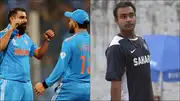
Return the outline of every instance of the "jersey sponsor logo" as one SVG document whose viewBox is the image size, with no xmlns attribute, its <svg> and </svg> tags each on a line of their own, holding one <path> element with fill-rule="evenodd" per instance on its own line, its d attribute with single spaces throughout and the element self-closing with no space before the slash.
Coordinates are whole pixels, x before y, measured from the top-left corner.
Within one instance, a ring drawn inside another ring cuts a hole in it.
<svg viewBox="0 0 180 101">
<path fill-rule="evenodd" d="M 24 56 L 28 56 L 29 55 L 29 51 L 28 50 L 24 50 L 15 48 L 14 53 L 16 55 Z"/>
<path fill-rule="evenodd" d="M 135 66 L 141 65 L 145 64 L 150 63 L 150 55 L 144 55 L 146 56 L 141 56 L 133 59 L 134 65 Z"/>
<path fill-rule="evenodd" d="M 61 52 L 60 55 L 61 59 L 64 59 L 66 57 L 66 53 L 65 52 Z"/>
</svg>

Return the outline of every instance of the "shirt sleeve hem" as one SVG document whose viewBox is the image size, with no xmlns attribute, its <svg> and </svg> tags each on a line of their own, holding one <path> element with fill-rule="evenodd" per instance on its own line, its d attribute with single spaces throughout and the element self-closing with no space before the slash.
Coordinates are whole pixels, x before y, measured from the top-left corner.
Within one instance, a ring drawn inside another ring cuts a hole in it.
<svg viewBox="0 0 180 101">
<path fill-rule="evenodd" d="M 42 84 L 43 84 L 43 86 L 45 89 L 49 87 L 48 86 L 46 82 L 45 83 L 45 79 Z"/>
</svg>

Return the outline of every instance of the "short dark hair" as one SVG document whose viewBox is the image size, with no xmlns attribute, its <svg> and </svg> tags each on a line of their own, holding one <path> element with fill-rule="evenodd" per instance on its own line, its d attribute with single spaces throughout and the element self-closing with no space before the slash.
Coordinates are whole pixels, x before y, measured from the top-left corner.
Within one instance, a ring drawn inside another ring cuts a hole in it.
<svg viewBox="0 0 180 101">
<path fill-rule="evenodd" d="M 10 17 L 11 17 L 17 14 L 18 11 L 26 12 L 27 11 L 23 8 L 22 8 L 16 7 L 18 8 L 14 8 L 9 11 L 8 16 L 8 20 L 10 23 Z"/>
<path fill-rule="evenodd" d="M 90 22 L 86 20 L 86 22 L 85 20 L 83 24 L 77 23 L 79 28 L 88 28 L 89 23 Z"/>
<path fill-rule="evenodd" d="M 113 14 L 116 19 L 117 17 L 117 12 L 118 8 L 132 7 L 134 11 L 134 13 L 136 13 L 136 9 L 134 5 L 130 2 L 121 2 L 119 3 L 118 3 L 114 9 Z"/>
</svg>

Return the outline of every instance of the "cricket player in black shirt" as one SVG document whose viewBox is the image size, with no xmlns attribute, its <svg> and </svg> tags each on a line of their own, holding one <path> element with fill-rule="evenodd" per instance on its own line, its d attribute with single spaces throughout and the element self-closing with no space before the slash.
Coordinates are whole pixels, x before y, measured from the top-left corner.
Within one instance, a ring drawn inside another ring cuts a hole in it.
<svg viewBox="0 0 180 101">
<path fill-rule="evenodd" d="M 107 62 L 107 66 L 106 79 L 107 81 L 111 81 L 111 100 L 114 101 L 153 101 L 153 93 L 151 81 L 150 70 L 150 53 L 148 49 L 147 45 L 144 39 L 139 36 L 136 35 L 134 31 L 135 26 L 136 22 L 136 9 L 132 3 L 130 2 L 119 2 L 121 3 L 117 4 L 115 8 L 113 13 L 115 18 L 115 20 L 120 29 L 120 33 L 116 35 L 110 43 L 105 53 L 106 54 Z"/>
</svg>

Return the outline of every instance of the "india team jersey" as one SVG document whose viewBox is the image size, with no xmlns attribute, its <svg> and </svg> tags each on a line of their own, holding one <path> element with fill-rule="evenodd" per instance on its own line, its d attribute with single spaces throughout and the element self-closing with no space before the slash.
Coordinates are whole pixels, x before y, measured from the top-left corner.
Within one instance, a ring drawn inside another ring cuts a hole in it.
<svg viewBox="0 0 180 101">
<path fill-rule="evenodd" d="M 77 82 L 85 82 L 89 83 L 90 81 L 90 44 L 90 36 L 87 31 L 82 31 L 78 33 L 77 33 L 71 37 L 64 40 L 58 62 L 55 67 L 53 71 L 47 79 L 45 79 L 45 81 L 48 86 L 50 86 L 56 82 L 59 78 L 63 77 L 63 76 L 67 69 L 68 69 L 68 75 L 66 72 L 66 76 L 65 76 L 62 81 L 63 83 L 68 82 L 72 82 L 70 81 Z"/>
<path fill-rule="evenodd" d="M 1 58 L 3 54 L 3 59 L 0 65 L 0 77 L 3 78 L 10 80 L 14 80 L 24 82 L 30 81 L 30 62 L 29 64 L 30 56 L 31 58 L 34 54 L 34 52 L 37 48 L 37 47 L 26 33 L 22 34 L 24 35 L 19 36 L 15 36 L 11 39 L 10 40 L 8 46 L 6 47 L 7 49 L 6 51 L 4 50 L 0 52 Z M 8 26 L 6 29 L 0 32 L 0 38 L 2 38 L 4 36 L 8 29 Z M 13 31 L 13 33 L 16 33 L 16 31 Z M 0 44 L 4 44 L 2 43 L 0 43 Z"/>
<path fill-rule="evenodd" d="M 150 73 L 150 53 L 146 43 L 145 40 L 138 36 L 134 39 L 129 39 L 125 38 L 120 35 L 118 35 L 114 37 L 106 51 L 107 65 L 106 80 L 109 81 L 121 81 L 121 100 L 126 101 L 153 101 L 153 96 L 151 80 Z"/>
</svg>

